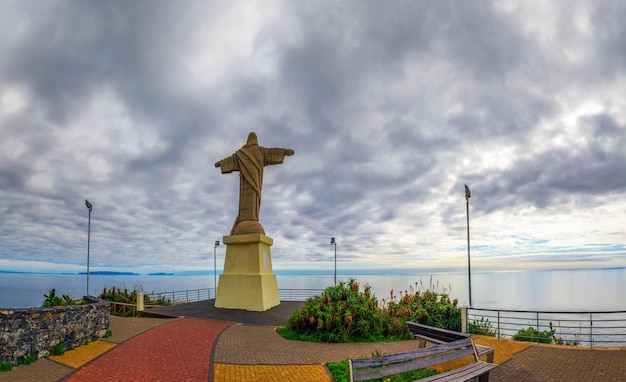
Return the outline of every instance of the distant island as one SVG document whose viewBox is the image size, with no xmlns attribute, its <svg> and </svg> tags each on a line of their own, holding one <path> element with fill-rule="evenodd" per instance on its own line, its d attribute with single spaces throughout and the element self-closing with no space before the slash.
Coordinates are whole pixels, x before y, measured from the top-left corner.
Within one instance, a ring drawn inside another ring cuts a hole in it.
<svg viewBox="0 0 626 382">
<path fill-rule="evenodd" d="M 139 275 L 138 273 L 130 272 L 125 272 L 107 271 L 96 271 L 92 272 L 89 272 L 90 275 Z M 80 272 L 77 274 L 87 274 L 87 272 Z"/>
<path fill-rule="evenodd" d="M 172 273 L 167 273 L 160 272 L 156 273 L 150 273 L 147 275 L 152 276 L 174 276 L 174 274 Z"/>
</svg>

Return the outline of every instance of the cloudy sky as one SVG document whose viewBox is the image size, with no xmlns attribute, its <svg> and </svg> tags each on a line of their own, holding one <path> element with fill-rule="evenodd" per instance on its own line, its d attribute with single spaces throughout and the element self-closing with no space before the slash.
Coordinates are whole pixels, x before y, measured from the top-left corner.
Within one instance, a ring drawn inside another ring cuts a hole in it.
<svg viewBox="0 0 626 382">
<path fill-rule="evenodd" d="M 253 130 L 263 146 L 295 149 L 282 165 L 266 167 L 260 221 L 271 238 L 274 269 L 332 269 L 334 252 L 329 237 L 337 237 L 338 268 L 372 270 L 391 268 L 459 268 L 467 267 L 465 183 L 471 188 L 470 213 L 472 266 L 483 269 L 626 266 L 626 5 L 625 1 L 262 1 L 0 1 L 0 270 L 85 271 L 88 215 L 84 200 L 91 201 L 91 270 L 131 270 L 141 273 L 213 269 L 213 243 L 228 234 L 237 213 L 238 173 L 222 174 L 213 164 L 239 149 Z M 223 259 L 225 246 L 217 248 L 218 259 Z"/>
</svg>

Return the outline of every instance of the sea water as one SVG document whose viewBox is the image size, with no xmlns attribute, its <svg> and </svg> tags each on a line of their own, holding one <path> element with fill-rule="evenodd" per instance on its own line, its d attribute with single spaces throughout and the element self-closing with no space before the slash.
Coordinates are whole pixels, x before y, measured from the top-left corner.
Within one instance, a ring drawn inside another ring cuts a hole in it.
<svg viewBox="0 0 626 382">
<path fill-rule="evenodd" d="M 626 311 L 626 299 L 623 294 L 626 277 L 626 268 L 606 269 L 555 270 L 494 272 L 484 271 L 471 274 L 472 305 L 478 308 L 508 310 L 583 311 Z M 469 305 L 469 282 L 467 273 L 460 272 L 452 273 L 440 272 L 424 273 L 403 271 L 364 275 L 356 272 L 340 272 L 337 277 L 338 281 L 346 282 L 353 277 L 364 287 L 368 283 L 378 299 L 388 301 L 394 296 L 398 299 L 402 293 L 428 289 L 449 294 L 451 299 L 458 299 L 460 305 Z M 41 306 L 45 296 L 53 287 L 59 296 L 66 294 L 78 299 L 86 294 L 86 274 L 46 274 L 0 273 L 0 308 L 24 308 Z M 112 275 L 89 275 L 89 293 L 97 296 L 103 289 L 112 287 L 142 290 L 147 293 L 213 288 L 215 281 L 212 273 L 207 275 L 181 276 Z M 310 274 L 291 271 L 286 274 L 276 271 L 279 289 L 323 289 L 334 284 L 333 275 Z"/>
</svg>

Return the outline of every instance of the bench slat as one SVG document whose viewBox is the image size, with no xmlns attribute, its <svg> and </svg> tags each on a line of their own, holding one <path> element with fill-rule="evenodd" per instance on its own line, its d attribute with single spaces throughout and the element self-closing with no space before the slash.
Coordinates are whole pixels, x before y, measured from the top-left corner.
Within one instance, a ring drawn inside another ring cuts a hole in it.
<svg viewBox="0 0 626 382">
<path fill-rule="evenodd" d="M 421 382 L 432 382 L 465 381 L 469 380 L 487 373 L 498 365 L 495 364 L 479 361 L 480 362 L 473 363 L 466 366 L 433 376 L 418 380 Z"/>
<path fill-rule="evenodd" d="M 468 334 L 455 332 L 449 330 L 431 327 L 430 326 L 408 321 L 407 326 L 415 338 L 418 338 L 427 342 L 436 344 L 440 344 L 458 340 L 464 338 L 472 337 Z M 487 355 L 487 361 L 493 363 L 494 355 L 494 350 L 492 347 L 476 345 L 478 356 Z"/>
<path fill-rule="evenodd" d="M 365 380 L 381 378 L 414 370 L 425 368 L 474 354 L 474 350 L 470 340 L 463 340 L 456 343 L 450 343 L 428 348 L 418 349 L 416 350 L 428 350 L 429 356 L 419 353 L 426 353 L 423 351 L 411 351 L 413 360 L 399 363 L 395 362 L 383 362 L 379 358 L 378 362 L 358 362 L 358 367 L 356 361 L 369 360 L 363 359 L 350 360 L 350 366 L 352 370 L 353 380 Z M 454 347 L 444 346 L 454 344 Z M 421 358 L 414 359 L 416 355 Z"/>
<path fill-rule="evenodd" d="M 407 325 L 409 329 L 414 336 L 426 337 L 435 340 L 439 342 L 449 342 L 471 337 L 467 334 L 457 332 L 445 329 L 436 328 L 421 324 L 413 322 L 408 321 Z"/>
<path fill-rule="evenodd" d="M 382 366 L 390 364 L 403 362 L 422 357 L 426 357 L 441 353 L 447 352 L 472 346 L 471 339 L 466 339 L 464 340 L 451 342 L 442 344 L 435 347 L 420 348 L 399 353 L 390 354 L 369 358 L 358 358 L 352 360 L 353 367 L 357 368 L 376 367 Z"/>
<path fill-rule="evenodd" d="M 498 366 L 493 361 L 494 349 L 486 346 L 475 345 L 470 335 L 432 327 L 407 321 L 407 326 L 415 337 L 434 344 L 436 346 L 424 347 L 404 352 L 369 358 L 349 359 L 350 381 L 359 380 L 379 379 L 406 372 L 441 364 L 473 354 L 474 363 L 421 380 L 423 382 L 437 381 L 438 382 L 467 381 L 480 376 L 480 381 L 488 381 L 489 371 Z M 480 361 L 477 356 L 486 354 L 488 362 Z"/>
</svg>

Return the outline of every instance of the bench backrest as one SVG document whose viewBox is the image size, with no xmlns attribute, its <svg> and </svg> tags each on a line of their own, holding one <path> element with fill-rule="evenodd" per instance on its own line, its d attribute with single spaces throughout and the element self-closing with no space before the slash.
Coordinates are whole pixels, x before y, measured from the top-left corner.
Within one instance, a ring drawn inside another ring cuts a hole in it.
<svg viewBox="0 0 626 382">
<path fill-rule="evenodd" d="M 461 339 L 470 338 L 469 334 L 466 334 L 449 330 L 437 328 L 409 321 L 407 325 L 413 336 L 430 342 L 439 344 L 442 343 L 456 341 Z"/>
<path fill-rule="evenodd" d="M 357 381 L 373 379 L 378 379 L 393 375 L 428 367 L 439 364 L 470 355 L 474 355 L 475 351 L 472 339 L 468 337 L 463 339 L 430 347 L 417 349 L 400 353 L 390 354 L 371 358 L 349 359 L 351 380 Z"/>
</svg>

